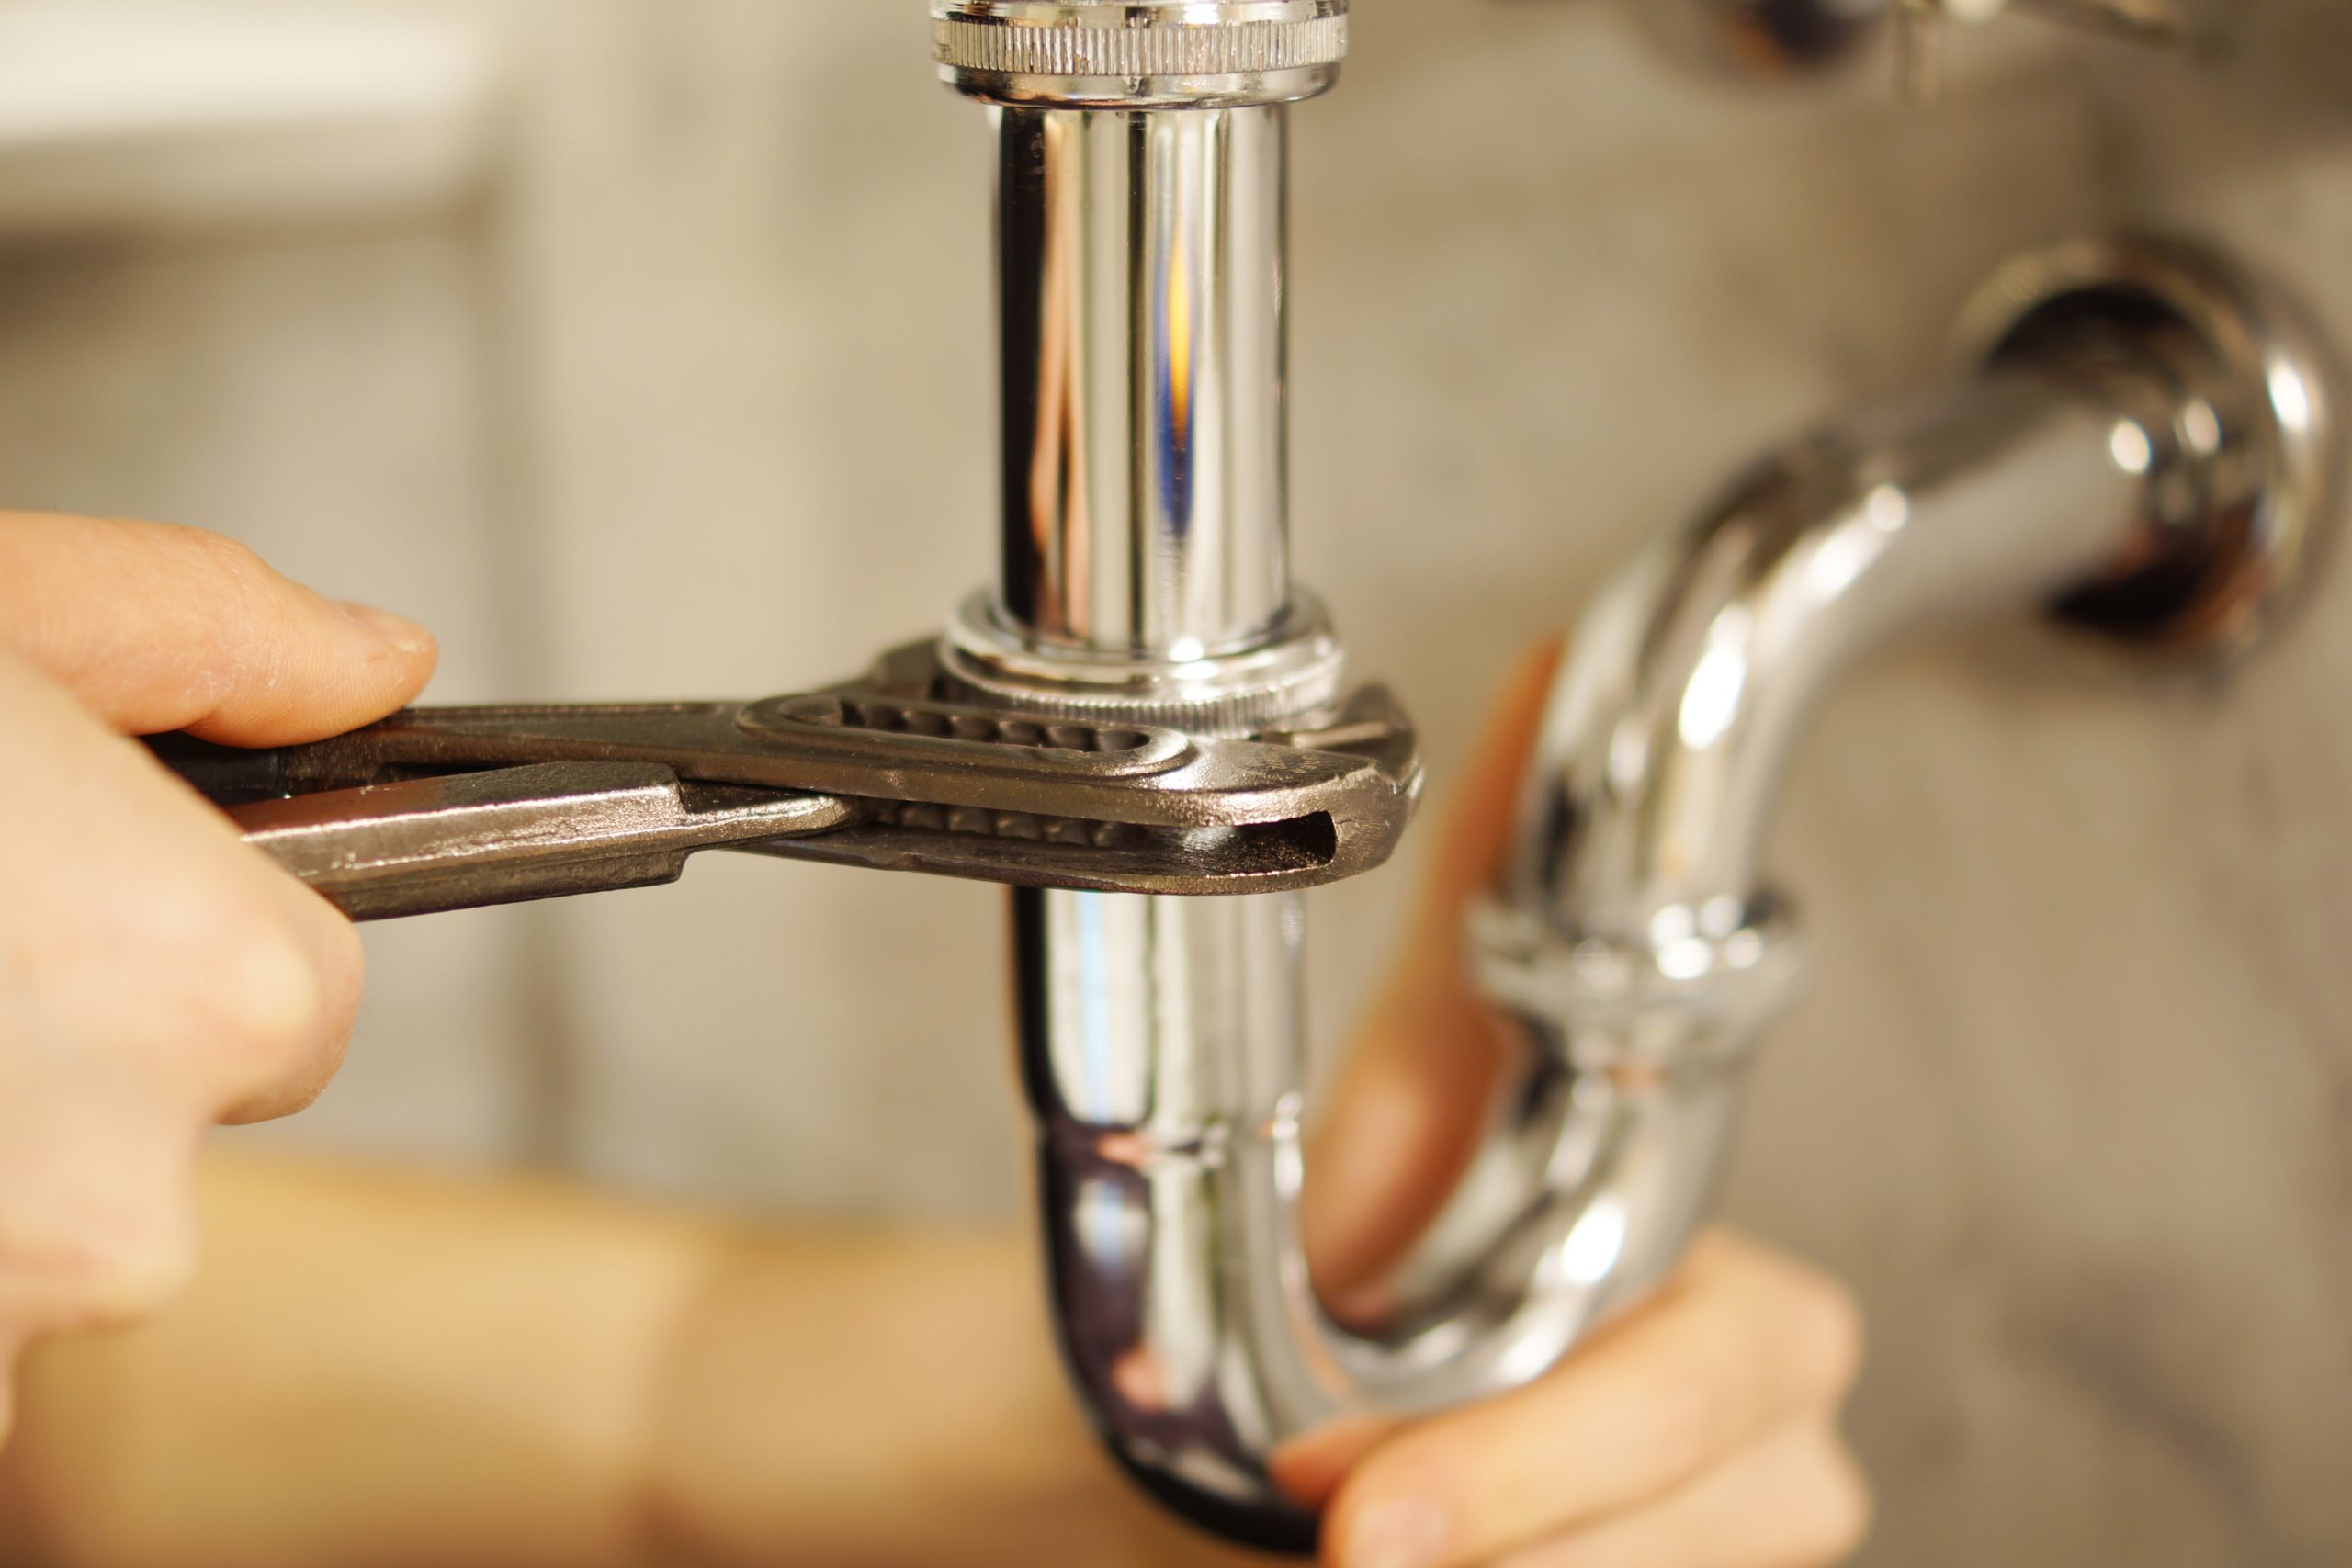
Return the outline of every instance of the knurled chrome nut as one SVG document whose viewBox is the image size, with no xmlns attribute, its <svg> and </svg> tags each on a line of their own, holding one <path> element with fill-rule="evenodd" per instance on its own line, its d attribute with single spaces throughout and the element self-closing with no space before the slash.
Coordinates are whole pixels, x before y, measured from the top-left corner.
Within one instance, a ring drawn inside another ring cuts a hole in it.
<svg viewBox="0 0 2352 1568">
<path fill-rule="evenodd" d="M 1003 105 L 1076 108 L 1196 108 L 1288 103 L 1314 96 L 1332 86 L 1349 48 L 1348 0 L 933 0 L 934 54 L 944 79 L 970 96 Z"/>
<path fill-rule="evenodd" d="M 1345 694 L 1346 655 L 1320 603 L 1306 592 L 1295 593 L 1291 608 L 1262 641 L 1246 648 L 1211 650 L 1188 660 L 1128 658 L 1058 646 L 1027 637 L 1001 616 L 993 594 L 984 591 L 967 599 L 939 645 L 942 666 L 951 678 L 971 691 L 1025 713 L 1099 724 L 1122 723 L 1223 738 L 1246 737 L 1281 728 L 1331 706 Z"/>
</svg>

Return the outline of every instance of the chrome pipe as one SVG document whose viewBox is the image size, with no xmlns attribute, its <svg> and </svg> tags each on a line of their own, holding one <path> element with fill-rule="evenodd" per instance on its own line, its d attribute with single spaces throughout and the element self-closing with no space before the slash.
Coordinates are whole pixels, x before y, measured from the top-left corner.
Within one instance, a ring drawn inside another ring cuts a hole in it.
<svg viewBox="0 0 2352 1568">
<path fill-rule="evenodd" d="M 1898 632 L 1962 614 L 2021 605 L 2169 557 L 2184 517 L 2228 499 L 2225 457 L 2241 407 L 2171 335 L 2143 344 L 2121 326 L 2044 333 L 2010 363 L 1808 441 L 1766 465 L 1601 594 L 1555 691 L 1510 873 L 1472 932 L 1479 978 L 1528 1039 L 1530 1070 L 1450 1211 L 1397 1273 L 1379 1318 L 1340 1321 L 1317 1299 L 1301 1248 L 1304 907 L 1295 896 L 1188 900 L 1023 890 L 1013 895 L 1013 968 L 1022 1080 L 1034 1114 L 1044 1258 L 1065 1364 L 1102 1442 L 1137 1482 L 1186 1517 L 1244 1542 L 1304 1551 L 1315 1544 L 1317 1475 L 1384 1425 L 1527 1383 L 1670 1269 L 1710 1199 L 1750 1048 L 1804 977 L 1792 919 L 1757 880 L 1760 838 L 1809 713 L 1838 674 Z M 1285 104 L 1329 86 L 1345 43 L 1345 0 L 938 0 L 938 57 L 951 82 L 998 107 L 1005 412 L 1001 582 L 966 608 L 944 649 L 955 679 L 1036 709 L 1242 734 L 1307 721 L 1340 689 L 1340 650 L 1318 608 L 1288 584 L 1283 385 Z"/>
<path fill-rule="evenodd" d="M 2341 482 L 2335 371 L 2291 310 L 2209 253 L 2171 243 L 2115 239 L 2066 245 L 2012 262 L 1972 304 L 1962 333 L 1972 366 L 1948 384 L 1814 434 L 1753 468 L 1690 524 L 1643 549 L 1590 604 L 1550 695 L 1503 884 L 1472 919 L 1469 947 L 1483 991 L 1531 1043 L 1534 1075 L 1432 1235 L 1450 1242 L 1452 1268 L 1492 1289 L 1496 1256 L 1580 1281 L 1550 1303 L 1577 1335 L 1649 1292 L 1671 1270 L 1702 1214 L 1727 1148 L 1741 1072 L 1765 1029 L 1801 991 L 1805 967 L 1795 918 L 1763 876 L 1765 839 L 1812 716 L 1842 675 L 1891 643 L 1962 620 L 2041 610 L 2059 623 L 2138 654 L 2212 660 L 2242 654 L 2301 581 Z"/>
<path fill-rule="evenodd" d="M 1341 661 L 1311 602 L 1295 605 L 1289 578 L 1285 381 L 1287 107 L 1259 104 L 1173 111 L 1001 107 L 998 229 L 1003 369 L 1002 576 L 993 603 L 967 607 L 953 642 L 966 678 L 1001 694 L 1180 723 L 1194 729 L 1253 729 L 1310 711 L 1337 692 Z M 1300 1084 L 1302 903 L 1295 896 L 1204 900 L 1015 891 L 1012 949 L 1022 1072 L 1035 1120 L 1045 1250 L 1065 1361 L 1107 1446 L 1132 1475 L 1185 1516 L 1248 1541 L 1302 1549 L 1312 1542 L 1312 1514 L 1270 1497 L 1265 1461 L 1301 1394 L 1302 1368 L 1236 1359 L 1236 1342 L 1293 1343 L 1273 1323 L 1312 1302 L 1289 1299 L 1234 1224 L 1268 1237 L 1289 1234 Z"/>
<path fill-rule="evenodd" d="M 1340 1325 L 1314 1297 L 1297 1241 L 1303 1058 L 1295 899 L 1137 900 L 1080 895 L 1016 895 L 1016 956 L 1023 1076 L 1037 1120 L 1046 1254 L 1068 1363 L 1100 1431 L 1122 1463 L 1184 1513 L 1248 1540 L 1304 1546 L 1314 1521 L 1283 1480 L 1323 1443 L 1352 1429 L 1498 1393 L 1534 1377 L 1670 1268 L 1709 1201 L 1749 1045 L 1800 978 L 1791 935 L 1749 876 L 1753 836 L 1813 702 L 1836 672 L 1887 634 L 1975 604 L 2027 604 L 2105 561 L 2137 527 L 2145 481 L 2113 457 L 2114 414 L 2022 382 L 1954 389 L 1872 428 L 1821 439 L 1774 466 L 1605 594 L 1569 666 L 1512 887 L 1545 918 L 1578 912 L 1562 967 L 1528 960 L 1516 904 L 1480 925 L 1491 980 L 1521 1010 L 1538 1065 L 1453 1213 L 1384 1324 Z"/>
<path fill-rule="evenodd" d="M 2278 403 L 2324 406 L 2318 381 L 2281 382 L 2275 359 L 2225 366 L 2194 331 L 2086 291 L 2080 310 L 2039 313 L 1991 351 L 1994 364 L 1803 440 L 1753 469 L 1689 525 L 1646 549 L 1597 597 L 1558 681 L 1525 793 L 1516 854 L 1469 944 L 1486 988 L 1527 1040 L 1530 1066 L 1448 1213 L 1398 1273 L 1381 1320 L 1337 1322 L 1315 1297 L 1298 1246 L 1302 1056 L 1295 902 L 1159 903 L 1046 896 L 1017 906 L 1023 1066 L 1039 1130 L 1046 1246 L 1069 1369 L 1111 1450 L 1155 1493 L 1194 1519 L 1261 1544 L 1306 1545 L 1316 1458 L 1387 1423 L 1523 1384 L 1666 1277 L 1706 1213 L 1736 1122 L 1744 1068 L 1767 1025 L 1800 995 L 1807 972 L 1793 915 L 1761 879 L 1763 838 L 1812 715 L 1840 676 L 1888 643 L 1958 621 L 2103 595 L 2141 601 L 2256 515 L 2297 536 L 2314 502 L 2276 506 Z"/>
<path fill-rule="evenodd" d="M 1529 1043 L 1534 1075 L 1451 1212 L 1437 1226 L 1460 1256 L 1510 1236 L 1539 1278 L 1548 1267 L 1577 1280 L 1545 1303 L 1540 1343 L 1561 1351 L 1668 1275 L 1706 1213 L 1731 1139 L 1745 1066 L 1764 1030 L 1801 996 L 1808 967 L 1793 915 L 1760 877 L 1763 840 L 1812 715 L 1843 672 L 1897 637 L 1988 612 L 2028 610 L 2113 562 L 2145 528 L 2148 484 L 2116 409 L 2056 384 L 2005 376 L 1965 379 L 1807 439 L 1753 469 L 1697 519 L 1642 551 L 1589 606 L 1550 698 L 1503 886 L 1473 918 L 1470 948 L 1483 989 Z"/>
<path fill-rule="evenodd" d="M 1511 905 L 1611 942 L 1648 942 L 1679 931 L 1685 918 L 1727 936 L 1731 902 L 1744 911 L 1757 895 L 1762 840 L 1815 705 L 1845 669 L 1898 634 L 2040 603 L 2113 558 L 2143 521 L 2154 442 L 2119 408 L 2038 378 L 1973 376 L 1809 438 L 1751 470 L 1690 527 L 1660 539 L 1591 604 L 1554 699 L 1506 895 Z"/>
<path fill-rule="evenodd" d="M 1187 660 L 1261 641 L 1289 606 L 1283 289 L 1287 108 L 1261 106 L 1170 112 L 1007 108 L 1001 111 L 998 234 L 1002 334 L 1002 617 L 1030 640 L 1090 652 Z"/>
</svg>

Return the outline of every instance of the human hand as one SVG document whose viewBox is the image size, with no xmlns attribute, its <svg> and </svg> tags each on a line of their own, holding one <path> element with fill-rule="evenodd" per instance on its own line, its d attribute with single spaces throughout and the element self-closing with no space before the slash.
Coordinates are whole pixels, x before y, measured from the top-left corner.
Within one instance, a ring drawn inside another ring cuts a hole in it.
<svg viewBox="0 0 2352 1568">
<path fill-rule="evenodd" d="M 286 1115 L 314 1099 L 336 1068 L 361 987 L 361 954 L 354 929 L 332 908 L 243 843 L 233 826 L 125 736 L 185 728 L 224 744 L 278 745 L 324 738 L 391 713 L 421 690 L 435 660 L 429 635 L 395 616 L 327 601 L 274 573 L 244 547 L 204 532 L 151 525 L 0 513 L 0 1437 L 6 1437 L 14 1360 L 35 1337 L 140 1318 L 170 1296 L 192 1263 L 193 1155 L 205 1125 Z"/>
<path fill-rule="evenodd" d="M 1674 1279 L 1648 1303 L 1577 1349 L 1544 1379 L 1492 1401 L 1395 1431 L 1323 1468 L 1334 1473 L 1325 1517 L 1325 1559 L 1340 1568 L 1822 1568 L 1851 1554 L 1868 1526 L 1868 1489 L 1838 1433 L 1838 1415 L 1856 1375 L 1861 1342 L 1858 1311 L 1845 1288 L 1792 1258 L 1725 1234 L 1700 1239 Z M 1557 660 L 1548 651 L 1516 672 L 1450 819 L 1411 956 L 1364 1029 L 1309 1155 L 1306 1234 L 1317 1289 L 1336 1303 L 1369 1291 L 1438 1213 L 1473 1154 L 1512 1044 L 1467 983 L 1461 935 L 1464 906 L 1496 879 L 1510 841 L 1516 795 Z"/>
</svg>

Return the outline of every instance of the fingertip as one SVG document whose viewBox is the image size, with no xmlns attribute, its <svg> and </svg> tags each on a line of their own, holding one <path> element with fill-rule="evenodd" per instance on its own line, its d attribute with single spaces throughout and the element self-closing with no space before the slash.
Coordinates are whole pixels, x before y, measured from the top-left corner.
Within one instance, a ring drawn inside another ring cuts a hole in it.
<svg viewBox="0 0 2352 1568">
<path fill-rule="evenodd" d="M 1311 1276 L 1322 1300 L 1343 1315 L 1376 1313 L 1388 1273 L 1431 1222 L 1476 1154 L 1500 1059 L 1479 1049 L 1478 1038 L 1455 1021 L 1412 1020 L 1400 1031 L 1374 1024 L 1336 1083 L 1329 1107 L 1312 1133 L 1302 1202 L 1302 1227 Z"/>
<path fill-rule="evenodd" d="M 1849 1284 L 1794 1257 L 1767 1251 L 1772 1289 L 1778 1292 L 1782 1325 L 1775 1336 L 1784 1375 L 1800 1394 L 1834 1404 L 1842 1402 L 1859 1381 L 1867 1351 L 1867 1324 L 1860 1302 Z"/>
<path fill-rule="evenodd" d="M 1321 1547 L 1324 1561 L 1334 1568 L 1437 1568 L 1454 1560 L 1464 1542 L 1453 1491 L 1430 1461 L 1430 1437 L 1434 1428 L 1425 1426 L 1402 1434 L 1376 1450 L 1341 1483 L 1326 1514 Z"/>
<path fill-rule="evenodd" d="M 181 726 L 197 738 L 232 746 L 282 746 L 318 740 L 368 725 L 410 705 L 427 685 L 437 665 L 437 645 L 429 631 L 406 618 L 370 607 L 319 599 L 311 610 L 298 611 L 277 643 L 277 663 L 265 679 L 243 673 L 204 714 Z"/>
<path fill-rule="evenodd" d="M 365 987 L 365 952 L 355 925 L 318 894 L 254 856 L 256 869 L 266 879 L 275 908 L 239 945 L 243 972 L 237 978 L 224 1031 L 246 1053 L 243 1068 L 221 1086 L 211 1112 L 221 1125 L 241 1125 L 283 1118 L 309 1108 L 329 1086 L 343 1064 Z"/>
<path fill-rule="evenodd" d="M 1269 1472 L 1285 1497 L 1302 1508 L 1326 1512 L 1332 1499 L 1366 1457 L 1405 1426 L 1405 1418 L 1393 1416 L 1357 1415 L 1336 1419 L 1283 1442 L 1270 1457 Z"/>
<path fill-rule="evenodd" d="M 422 625 L 382 608 L 356 601 L 338 601 L 337 606 L 394 651 L 405 657 L 432 659 L 436 654 L 434 635 Z"/>
<path fill-rule="evenodd" d="M 357 601 L 338 602 L 337 608 L 358 624 L 376 646 L 362 657 L 363 705 L 375 710 L 358 722 L 368 722 L 403 707 L 423 692 L 438 666 L 438 641 L 427 627 L 401 615 Z"/>
<path fill-rule="evenodd" d="M 219 1120 L 228 1126 L 282 1119 L 307 1110 L 323 1094 L 342 1068 L 356 1024 L 366 981 L 365 949 L 356 928 L 345 916 L 311 888 L 285 879 L 283 887 L 315 986 L 316 1007 L 295 1037 L 300 1046 L 270 1086 L 228 1110 Z"/>
<path fill-rule="evenodd" d="M 310 638 L 315 662 L 307 682 L 315 708 L 338 708 L 336 730 L 373 721 L 405 705 L 424 689 L 437 665 L 438 647 L 433 633 L 421 623 L 368 603 L 316 598 L 297 584 L 294 592 L 324 607 L 333 624 Z"/>
<path fill-rule="evenodd" d="M 1455 1532 L 1451 1517 L 1442 1506 L 1423 1498 L 1407 1495 L 1385 1499 L 1360 1511 L 1345 1524 L 1328 1560 L 1340 1568 L 1441 1568 L 1453 1560 L 1450 1554 Z"/>
</svg>

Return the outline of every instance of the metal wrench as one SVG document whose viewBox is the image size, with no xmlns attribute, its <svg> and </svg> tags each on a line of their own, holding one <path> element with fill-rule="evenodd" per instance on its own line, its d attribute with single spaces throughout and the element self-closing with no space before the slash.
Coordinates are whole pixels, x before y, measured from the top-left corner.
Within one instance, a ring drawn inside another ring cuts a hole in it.
<svg viewBox="0 0 2352 1568">
<path fill-rule="evenodd" d="M 1418 796 L 1420 775 L 1414 730 L 1384 688 L 1367 687 L 1304 725 L 1245 739 L 1196 736 L 1164 728 L 1038 716 L 971 700 L 953 685 L 930 643 L 896 650 L 864 682 L 756 702 L 423 709 L 314 745 L 246 751 L 171 736 L 149 741 L 160 759 L 237 818 L 249 840 L 359 920 L 671 882 L 696 850 L 718 848 L 1042 887 L 1192 895 L 1274 892 L 1332 882 L 1375 868 L 1394 852 Z"/>
</svg>

